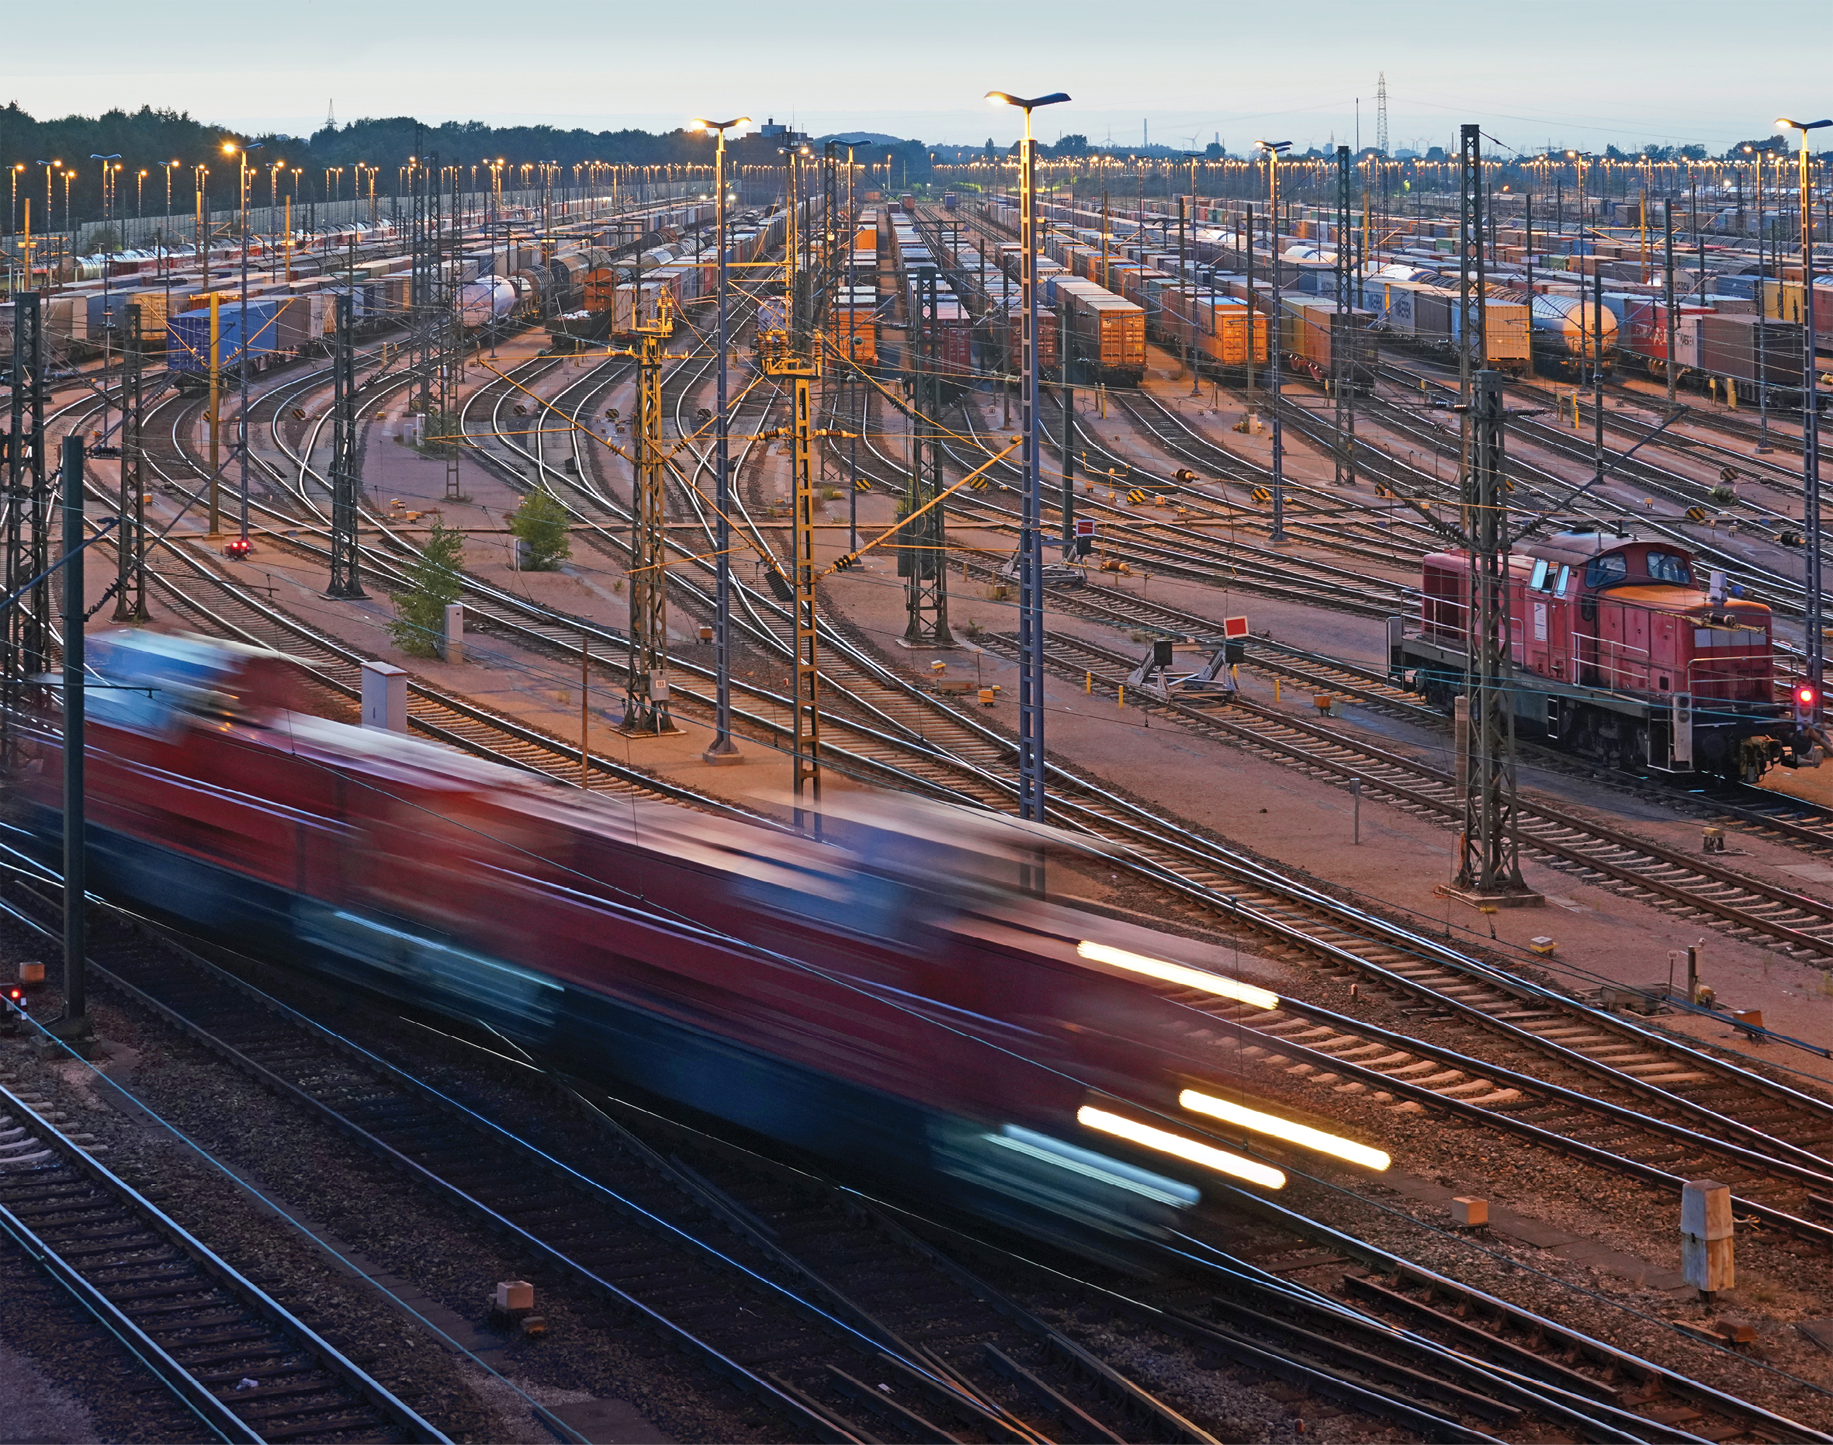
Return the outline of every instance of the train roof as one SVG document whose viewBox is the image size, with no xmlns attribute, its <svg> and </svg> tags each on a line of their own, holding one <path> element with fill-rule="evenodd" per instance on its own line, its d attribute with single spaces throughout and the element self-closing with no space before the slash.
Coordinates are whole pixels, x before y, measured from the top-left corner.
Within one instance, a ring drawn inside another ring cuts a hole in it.
<svg viewBox="0 0 1833 1445">
<path fill-rule="evenodd" d="M 1591 558 L 1641 543 L 1658 541 L 1664 548 L 1682 553 L 1690 560 L 1693 554 L 1689 549 L 1668 543 L 1666 539 L 1650 539 L 1627 533 L 1611 533 L 1593 529 L 1576 529 L 1556 533 L 1524 545 L 1519 551 L 1528 556 L 1570 565 L 1586 562 Z"/>
</svg>

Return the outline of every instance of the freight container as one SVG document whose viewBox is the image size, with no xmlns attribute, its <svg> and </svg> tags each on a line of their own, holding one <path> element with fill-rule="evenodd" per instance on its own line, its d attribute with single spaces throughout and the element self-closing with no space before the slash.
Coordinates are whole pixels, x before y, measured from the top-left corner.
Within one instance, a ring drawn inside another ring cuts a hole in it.
<svg viewBox="0 0 1833 1445">
<path fill-rule="evenodd" d="M 1183 291 L 1173 287 L 1162 293 L 1161 333 L 1167 344 L 1180 349 L 1193 345 L 1213 365 L 1233 368 L 1246 366 L 1248 357 L 1249 309 L 1245 302 L 1231 297 Z M 1267 362 L 1267 314 L 1257 310 L 1252 314 L 1253 360 L 1256 365 Z"/>
<path fill-rule="evenodd" d="M 1356 390 L 1368 390 L 1374 385 L 1377 350 L 1374 335 L 1368 329 L 1373 315 L 1359 307 L 1340 313 L 1334 302 L 1288 296 L 1280 301 L 1280 344 L 1283 353 L 1318 379 L 1337 378 L 1340 363 L 1343 381 Z"/>
<path fill-rule="evenodd" d="M 1761 295 L 1761 312 L 1766 318 L 1805 325 L 1804 289 L 1801 283 L 1799 267 L 1794 267 L 1794 279 L 1767 279 L 1756 283 Z M 1833 278 L 1816 279 L 1814 294 L 1816 330 L 1816 349 L 1822 351 L 1833 349 Z"/>
<path fill-rule="evenodd" d="M 299 352 L 323 339 L 335 312 L 327 308 L 325 293 L 295 295 L 282 307 L 278 324 L 278 345 L 282 351 Z"/>
<path fill-rule="evenodd" d="M 88 336 L 88 314 L 86 297 L 64 294 L 50 296 L 42 308 L 42 323 L 48 338 L 62 344 L 86 340 Z"/>
<path fill-rule="evenodd" d="M 1081 367 L 1091 380 L 1130 386 L 1139 384 L 1145 369 L 1145 333 L 1143 308 L 1089 281 L 1059 281 L 1056 289 L 1061 312 L 1060 325 L 1066 326 L 1072 363 Z"/>
<path fill-rule="evenodd" d="M 1804 328 L 1794 323 L 1749 315 L 1708 314 L 1698 319 L 1698 367 L 1708 374 L 1736 379 L 1742 386 L 1761 384 L 1785 390 L 1802 387 Z"/>
<path fill-rule="evenodd" d="M 861 366 L 871 366 L 877 363 L 877 298 L 874 289 L 852 288 L 837 291 L 829 307 L 829 336 L 838 354 Z"/>
<path fill-rule="evenodd" d="M 1668 351 L 1667 308 L 1663 300 L 1641 295 L 1614 297 L 1607 293 L 1604 304 L 1619 317 L 1619 347 L 1643 361 L 1653 376 L 1664 377 Z M 1687 327 L 1688 318 L 1710 313 L 1710 309 L 1689 303 L 1676 307 L 1676 333 Z M 1697 356 L 1691 360 L 1682 355 L 1677 341 L 1677 360 L 1684 366 L 1698 366 Z"/>
<path fill-rule="evenodd" d="M 207 373 L 210 366 L 211 346 L 210 312 L 191 310 L 169 319 L 167 340 L 168 368 L 177 373 Z M 269 299 L 249 300 L 246 309 L 248 344 L 246 350 L 251 365 L 259 369 L 280 353 L 279 321 L 283 303 Z M 235 305 L 219 305 L 216 353 L 220 371 L 238 370 L 242 361 L 242 307 L 238 299 Z"/>
<path fill-rule="evenodd" d="M 988 329 L 995 353 L 995 363 L 1011 376 L 1022 371 L 1022 341 L 1024 313 L 1018 291 L 1015 286 L 1009 304 L 1003 306 L 996 294 L 993 300 Z M 1058 345 L 1058 319 L 1055 310 L 1040 305 L 1037 317 L 1038 364 L 1042 370 L 1059 366 Z"/>
</svg>

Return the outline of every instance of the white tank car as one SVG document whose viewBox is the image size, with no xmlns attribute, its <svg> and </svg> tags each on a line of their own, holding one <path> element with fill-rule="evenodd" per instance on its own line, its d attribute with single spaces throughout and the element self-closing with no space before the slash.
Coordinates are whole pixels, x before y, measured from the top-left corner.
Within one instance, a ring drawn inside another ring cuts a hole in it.
<svg viewBox="0 0 1833 1445">
<path fill-rule="evenodd" d="M 1590 366 L 1598 345 L 1599 311 L 1589 297 L 1536 294 L 1531 301 L 1531 324 L 1536 358 L 1572 366 Z M 1607 370 L 1613 367 L 1617 349 L 1617 318 L 1606 306 L 1601 313 L 1602 361 Z"/>
<path fill-rule="evenodd" d="M 500 278 L 485 277 L 465 284 L 461 291 L 459 305 L 461 324 L 467 329 L 474 329 L 507 315 L 516 305 L 519 298 L 516 288 Z"/>
</svg>

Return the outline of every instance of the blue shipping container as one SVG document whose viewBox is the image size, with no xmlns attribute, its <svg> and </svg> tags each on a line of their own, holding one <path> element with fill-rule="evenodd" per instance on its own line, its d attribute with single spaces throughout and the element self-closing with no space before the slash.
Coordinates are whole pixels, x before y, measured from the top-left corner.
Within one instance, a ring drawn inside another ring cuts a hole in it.
<svg viewBox="0 0 1833 1445">
<path fill-rule="evenodd" d="M 177 372 L 208 372 L 210 359 L 210 313 L 206 307 L 172 316 L 167 327 L 168 367 Z M 251 300 L 246 304 L 251 358 L 278 353 L 278 319 L 282 302 L 274 299 Z M 218 345 L 219 369 L 228 371 L 240 365 L 242 303 L 238 300 L 219 304 Z"/>
</svg>

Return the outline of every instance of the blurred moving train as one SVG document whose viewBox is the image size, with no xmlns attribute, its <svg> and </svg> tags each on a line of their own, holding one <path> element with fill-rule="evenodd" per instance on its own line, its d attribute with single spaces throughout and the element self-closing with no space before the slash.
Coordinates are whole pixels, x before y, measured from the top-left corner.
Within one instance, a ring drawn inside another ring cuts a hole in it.
<svg viewBox="0 0 1833 1445">
<path fill-rule="evenodd" d="M 768 824 L 598 796 L 393 733 L 328 722 L 295 709 L 293 664 L 278 654 L 197 638 L 125 629 L 98 634 L 89 658 L 108 686 L 90 692 L 87 738 L 91 884 L 99 893 L 383 995 L 488 1024 L 540 1056 L 718 1117 L 869 1176 L 1100 1254 L 1123 1254 L 1160 1234 L 1218 1182 L 1277 1189 L 1286 1176 L 1248 1141 L 1257 1130 L 1381 1169 L 1387 1156 L 1342 1139 L 1329 1149 L 1245 1100 L 1228 1018 L 1180 1003 L 1203 995 L 1246 1013 L 1277 1006 L 1276 996 L 1237 980 L 1227 952 L 1040 901 L 1018 890 L 1019 868 L 1047 848 L 1087 849 L 1066 834 L 940 805 L 858 803 L 829 813 L 819 841 Z M 62 841 L 56 731 L 33 738 L 10 822 L 42 856 Z"/>
<path fill-rule="evenodd" d="M 1693 556 L 1667 541 L 1576 529 L 1530 543 L 1508 558 L 1509 693 L 1521 731 L 1624 769 L 1756 782 L 1771 766 L 1818 767 L 1829 740 L 1777 697 L 1777 670 L 1768 604 L 1734 595 L 1721 572 L 1702 579 Z M 1389 619 L 1390 672 L 1448 714 L 1465 687 L 1472 570 L 1467 553 L 1430 554 L 1423 561 L 1419 619 Z"/>
</svg>

